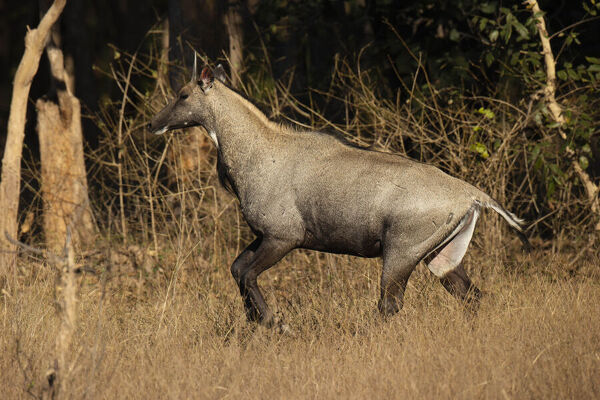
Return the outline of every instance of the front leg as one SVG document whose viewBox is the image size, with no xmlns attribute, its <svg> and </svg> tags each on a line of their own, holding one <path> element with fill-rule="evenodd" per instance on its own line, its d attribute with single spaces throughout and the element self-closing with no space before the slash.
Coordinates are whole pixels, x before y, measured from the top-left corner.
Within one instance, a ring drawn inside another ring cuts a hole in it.
<svg viewBox="0 0 600 400">
<path fill-rule="evenodd" d="M 264 299 L 257 283 L 258 276 L 276 263 L 295 247 L 294 245 L 289 242 L 265 236 L 257 239 L 253 242 L 240 254 L 231 267 L 232 274 L 238 285 L 243 299 L 247 317 L 251 321 L 259 321 L 267 326 L 271 326 L 273 322 L 273 314 Z"/>
<path fill-rule="evenodd" d="M 239 288 L 244 304 L 247 319 L 250 321 L 257 321 L 259 318 L 259 313 L 249 297 L 247 288 L 246 288 L 241 279 L 242 273 L 247 267 L 259 246 L 263 238 L 257 238 L 240 253 L 232 265 L 231 270 L 232 275 Z"/>
</svg>

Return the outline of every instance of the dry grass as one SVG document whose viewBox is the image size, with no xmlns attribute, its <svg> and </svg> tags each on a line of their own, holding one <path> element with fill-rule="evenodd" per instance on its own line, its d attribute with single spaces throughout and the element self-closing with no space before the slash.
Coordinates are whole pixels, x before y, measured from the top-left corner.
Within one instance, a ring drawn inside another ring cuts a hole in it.
<svg viewBox="0 0 600 400">
<path fill-rule="evenodd" d="M 384 322 L 375 312 L 380 267 L 375 261 L 302 252 L 293 253 L 261 280 L 269 301 L 283 313 L 295 336 L 282 336 L 246 323 L 237 291 L 228 270 L 229 258 L 218 265 L 210 265 L 195 252 L 175 269 L 181 254 L 174 252 L 163 261 L 166 272 L 151 279 L 111 273 L 103 291 L 100 276 L 80 276 L 79 327 L 73 339 L 72 355 L 73 369 L 67 376 L 71 398 L 539 398 L 592 398 L 600 396 L 600 280 L 595 263 L 584 264 L 574 276 L 564 276 L 564 260 L 547 258 L 534 262 L 524 258 L 502 265 L 496 263 L 471 269 L 475 280 L 487 294 L 477 315 L 469 316 L 426 269 L 419 267 L 410 281 L 405 307 L 396 317 Z M 59 319 L 53 310 L 53 280 L 44 265 L 24 264 L 17 288 L 1 297 L 0 338 L 1 399 L 25 397 L 25 390 L 37 394 L 50 361 Z M 470 256 L 466 266 L 473 266 L 482 258 Z"/>
</svg>

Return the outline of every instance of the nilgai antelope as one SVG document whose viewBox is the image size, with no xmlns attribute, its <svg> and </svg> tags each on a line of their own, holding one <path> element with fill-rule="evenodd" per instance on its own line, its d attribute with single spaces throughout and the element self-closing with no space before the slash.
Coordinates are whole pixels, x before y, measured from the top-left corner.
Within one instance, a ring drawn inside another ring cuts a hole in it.
<svg viewBox="0 0 600 400">
<path fill-rule="evenodd" d="M 435 167 L 397 155 L 356 147 L 330 134 L 281 125 L 270 120 L 249 101 L 226 85 L 223 68 L 219 66 L 213 71 L 206 66 L 197 77 L 195 64 L 191 81 L 182 88 L 176 98 L 153 118 L 147 128 L 154 133 L 161 134 L 169 130 L 203 125 L 216 146 L 218 154 L 217 169 L 221 183 L 239 199 L 241 212 L 257 238 L 237 258 L 231 266 L 231 272 L 240 290 L 248 319 L 272 325 L 274 316 L 257 285 L 257 277 L 294 249 L 300 248 L 365 257 L 383 257 L 383 267 L 378 308 L 383 315 L 395 314 L 402 306 L 406 284 L 417 264 L 423 260 L 451 294 L 464 301 L 477 300 L 480 291 L 472 284 L 461 264 L 472 236 L 476 222 L 483 208 L 491 208 L 501 215 L 516 232 L 524 243 L 528 244 L 522 228 L 523 221 L 502 207 L 488 195 L 468 183 L 448 175 Z"/>
</svg>

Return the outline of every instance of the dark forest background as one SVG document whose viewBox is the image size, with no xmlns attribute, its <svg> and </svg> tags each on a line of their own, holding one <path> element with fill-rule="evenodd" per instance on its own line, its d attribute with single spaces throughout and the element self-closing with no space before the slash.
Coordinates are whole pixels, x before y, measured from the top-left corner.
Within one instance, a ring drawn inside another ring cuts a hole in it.
<svg viewBox="0 0 600 400">
<path fill-rule="evenodd" d="M 470 174 L 439 156 L 445 150 L 434 142 L 429 147 L 431 154 L 423 153 L 423 143 L 416 144 L 415 127 L 405 126 L 412 134 L 400 139 L 384 141 L 390 150 L 401 151 L 414 158 L 435 163 L 451 173 L 477 180 L 477 172 L 501 147 L 503 138 L 485 135 L 485 122 L 502 130 L 519 119 L 507 108 L 495 109 L 507 103 L 515 110 L 529 110 L 517 133 L 522 138 L 511 144 L 515 161 L 508 166 L 509 181 L 529 180 L 527 185 L 511 184 L 504 186 L 517 194 L 508 199 L 512 206 L 531 221 L 542 220 L 533 230 L 543 237 L 556 237 L 565 218 L 573 224 L 571 231 L 585 235 L 597 223 L 579 181 L 569 165 L 574 159 L 596 184 L 600 173 L 599 129 L 600 33 L 599 6 L 595 0 L 568 1 L 548 0 L 540 2 L 551 38 L 552 49 L 557 62 L 558 100 L 565 108 L 567 141 L 562 141 L 554 131 L 557 127 L 540 98 L 546 77 L 540 43 L 531 11 L 522 2 L 463 0 L 398 1 L 386 0 L 265 0 L 227 1 L 158 0 L 154 1 L 112 0 L 69 0 L 59 25 L 67 66 L 75 76 L 75 92 L 83 104 L 83 130 L 87 152 L 92 153 L 102 144 L 103 124 L 97 123 L 107 108 L 122 97 L 122 89 L 107 71 L 133 54 L 146 55 L 147 64 L 158 70 L 156 48 L 167 20 L 169 32 L 169 84 L 175 91 L 189 75 L 193 47 L 213 65 L 220 61 L 226 65 L 230 38 L 224 18 L 232 8 L 241 18 L 243 49 L 242 82 L 253 82 L 253 88 L 243 87 L 257 103 L 268 108 L 273 99 L 265 94 L 285 86 L 287 97 L 307 106 L 310 112 L 298 112 L 302 107 L 282 107 L 282 113 L 313 126 L 315 110 L 333 126 L 346 126 L 349 135 L 359 133 L 363 141 L 370 145 L 383 142 L 378 131 L 347 127 L 349 118 L 365 122 L 361 103 L 352 88 L 360 80 L 365 79 L 378 106 L 399 114 L 433 112 L 426 107 L 434 107 L 439 115 L 460 115 L 464 123 L 457 130 L 463 133 L 455 143 L 473 157 Z M 0 141 L 4 142 L 13 77 L 24 48 L 26 26 L 36 26 L 40 17 L 39 0 L 0 1 Z M 31 90 L 24 161 L 36 159 L 37 143 L 34 100 L 46 94 L 50 85 L 47 61 L 44 56 Z M 149 70 L 131 79 L 141 92 L 152 91 L 157 76 Z M 432 122 L 422 116 L 423 131 L 449 130 L 444 122 Z M 420 106 L 402 108 L 416 98 Z M 494 180 L 488 176 L 484 186 L 494 185 Z M 133 116 L 136 110 L 128 107 L 126 112 Z"/>
<path fill-rule="evenodd" d="M 382 92 L 393 97 L 402 86 L 398 77 L 409 78 L 416 70 L 417 63 L 407 50 L 419 54 L 433 84 L 439 87 L 458 87 L 472 93 L 507 96 L 522 89 L 519 78 L 524 61 L 510 59 L 523 50 L 523 42 L 537 37 L 519 36 L 525 28 L 522 24 L 529 16 L 521 2 L 464 0 L 409 1 L 371 0 L 330 1 L 324 0 L 249 0 L 240 3 L 244 27 L 244 74 L 252 74 L 264 61 L 265 51 L 271 61 L 273 77 L 280 80 L 289 69 L 294 69 L 293 92 L 301 95 L 310 88 L 328 89 L 336 56 L 355 58 L 364 47 L 361 62 L 366 68 L 375 68 Z M 191 66 L 191 53 L 186 45 L 184 56 L 178 43 L 188 43 L 214 60 L 222 59 L 229 43 L 223 20 L 229 2 L 213 0 L 166 0 L 144 1 L 122 0 L 68 1 L 61 20 L 64 51 L 74 62 L 77 95 L 90 112 L 97 111 L 99 100 L 113 97 L 118 90 L 113 82 L 98 71 L 114 60 L 114 47 L 132 53 L 144 46 L 148 33 L 166 19 L 173 20 L 171 30 L 182 39 L 172 38 L 170 60 Z M 600 21 L 595 18 L 594 1 L 547 0 L 542 2 L 551 35 L 566 28 L 553 44 L 554 52 L 560 54 L 561 64 L 576 67 L 587 64 L 586 56 L 600 56 Z M 36 26 L 40 17 L 39 0 L 14 1 L 2 0 L 0 4 L 0 95 L 0 126 L 5 127 L 8 115 L 12 79 L 24 48 L 24 35 L 28 26 Z M 36 77 L 30 96 L 35 99 L 45 93 L 49 84 L 46 61 L 42 60 L 41 72 Z M 492 32 L 508 28 L 514 40 L 490 39 Z M 394 29 L 406 43 L 400 43 Z M 507 14 L 514 20 L 507 21 Z"/>
</svg>

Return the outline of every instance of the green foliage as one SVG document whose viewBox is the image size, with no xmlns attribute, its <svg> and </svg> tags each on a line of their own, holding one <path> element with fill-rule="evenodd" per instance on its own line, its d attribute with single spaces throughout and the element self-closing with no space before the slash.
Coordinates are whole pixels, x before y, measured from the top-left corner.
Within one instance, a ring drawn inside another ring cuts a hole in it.
<svg viewBox="0 0 600 400">
<path fill-rule="evenodd" d="M 470 150 L 477 153 L 481 158 L 486 159 L 490 156 L 486 146 L 482 143 L 480 142 L 476 142 L 472 144 L 471 143 Z"/>
<path fill-rule="evenodd" d="M 567 146 L 577 154 L 579 164 L 584 169 L 588 169 L 594 156 L 591 150 L 592 140 L 595 131 L 594 120 L 598 118 L 598 110 L 593 104 L 598 100 L 597 93 L 600 68 L 600 58 L 576 55 L 581 44 L 580 33 L 573 28 L 555 33 L 550 32 L 550 38 L 556 60 L 556 74 L 561 84 L 558 95 L 564 90 L 571 93 L 568 97 L 568 103 L 564 110 L 566 121 L 562 126 L 554 121 L 542 101 L 534 105 L 533 120 L 543 134 L 536 136 L 537 143 L 530 146 L 530 156 L 534 170 L 545 184 L 545 193 L 548 200 L 554 198 L 558 188 L 564 188 L 566 182 L 575 178 L 565 173 L 568 168 L 569 158 L 566 151 Z M 533 95 L 542 100 L 541 94 L 546 85 L 546 72 L 535 18 L 541 16 L 547 19 L 544 13 L 533 15 L 529 9 L 517 4 L 510 7 L 493 8 L 494 1 L 480 5 L 480 13 L 470 19 L 471 26 L 486 46 L 483 57 L 486 67 L 495 69 L 500 77 L 511 78 L 510 82 L 517 82 L 522 99 Z M 582 4 L 584 11 L 581 20 L 594 17 L 599 6 L 594 0 Z M 547 135 L 559 136 L 554 133 L 558 129 L 563 130 L 568 139 L 567 143 L 558 143 L 548 140 Z M 563 102 L 567 99 L 558 97 Z"/>
<path fill-rule="evenodd" d="M 494 112 L 489 109 L 482 107 L 478 109 L 477 112 L 482 115 L 486 118 L 492 120 L 496 117 L 495 116 Z"/>
</svg>

